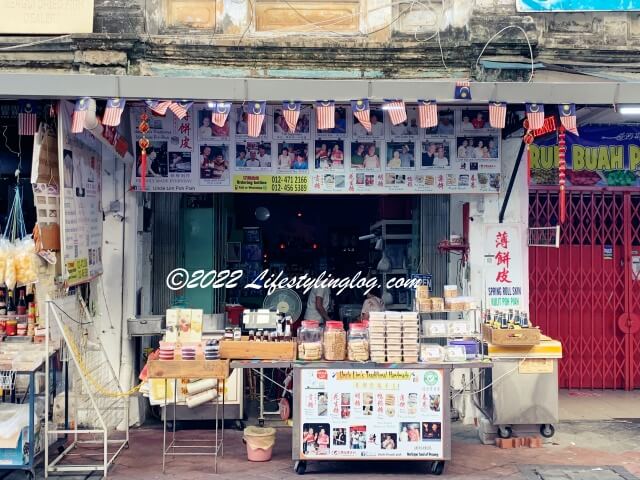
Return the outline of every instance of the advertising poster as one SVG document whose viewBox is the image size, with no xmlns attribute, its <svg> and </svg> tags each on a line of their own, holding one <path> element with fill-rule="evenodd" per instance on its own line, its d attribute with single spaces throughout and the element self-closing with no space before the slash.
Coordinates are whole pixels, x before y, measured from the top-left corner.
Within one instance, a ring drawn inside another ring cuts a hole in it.
<svg viewBox="0 0 640 480">
<path fill-rule="evenodd" d="M 500 188 L 501 157 L 499 132 L 488 125 L 488 108 L 446 108 L 439 111 L 439 125 L 430 129 L 418 129 L 416 106 L 407 106 L 407 121 L 393 126 L 381 105 L 371 104 L 371 132 L 367 131 L 354 116 L 349 105 L 336 105 L 334 129 L 326 130 L 315 128 L 315 112 L 310 104 L 303 104 L 294 131 L 286 124 L 281 105 L 268 105 L 260 136 L 253 138 L 247 135 L 247 115 L 239 105 L 234 105 L 224 126 L 213 125 L 210 110 L 203 104 L 194 104 L 185 118 L 179 121 L 169 110 L 165 116 L 155 114 L 143 104 L 132 104 L 131 109 L 131 126 L 136 143 L 140 136 L 137 127 L 142 113 L 149 115 L 150 131 L 147 135 L 151 146 L 147 150 L 146 187 L 148 191 L 277 193 L 359 193 L 497 193 Z M 141 173 L 140 148 L 136 146 L 136 171 L 134 187 L 140 188 Z"/>
<path fill-rule="evenodd" d="M 61 102 L 61 108 L 67 112 L 61 118 L 59 139 L 62 162 L 60 166 L 61 202 L 63 274 L 69 285 L 83 283 L 102 273 L 102 212 L 101 201 L 102 145 L 87 131 L 80 134 L 69 134 L 70 122 L 73 105 L 68 102 Z"/>
<path fill-rule="evenodd" d="M 640 0 L 517 0 L 516 4 L 518 12 L 575 12 L 598 11 L 627 11 L 640 10 Z"/>
<path fill-rule="evenodd" d="M 300 444 L 293 448 L 299 448 L 301 459 L 323 459 L 340 460 L 366 457 L 380 459 L 417 458 L 438 459 L 443 457 L 443 374 L 441 370 L 349 369 L 301 369 Z"/>
<path fill-rule="evenodd" d="M 631 125 L 590 125 L 579 128 L 579 137 L 570 133 L 566 133 L 566 175 L 567 185 L 578 186 L 616 186 L 625 187 L 640 186 L 638 175 L 640 171 L 640 127 Z M 541 185 L 558 185 L 558 155 L 557 134 L 552 134 L 535 140 L 534 144 L 530 145 L 531 171 L 531 183 Z"/>
<path fill-rule="evenodd" d="M 485 246 L 484 250 L 485 258 L 484 270 L 485 284 L 485 305 L 491 309 L 525 309 L 526 307 L 523 302 L 523 291 L 524 275 L 522 257 L 523 259 L 521 227 L 516 225 L 500 224 L 486 225 L 485 234 Z"/>
</svg>

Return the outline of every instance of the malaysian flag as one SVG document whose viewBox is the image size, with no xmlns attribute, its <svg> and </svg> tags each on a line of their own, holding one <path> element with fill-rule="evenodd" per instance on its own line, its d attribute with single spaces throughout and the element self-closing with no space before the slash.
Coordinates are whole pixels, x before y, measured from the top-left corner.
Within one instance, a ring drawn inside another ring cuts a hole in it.
<svg viewBox="0 0 640 480">
<path fill-rule="evenodd" d="M 18 134 L 22 136 L 34 136 L 37 132 L 37 116 L 35 112 L 35 105 L 29 101 L 20 102 L 20 110 L 18 114 Z"/>
<path fill-rule="evenodd" d="M 165 100 L 146 100 L 145 103 L 154 114 L 162 116 L 166 115 L 167 110 L 172 103 L 171 101 Z"/>
<path fill-rule="evenodd" d="M 315 108 L 316 106 L 316 121 L 318 130 L 324 130 L 331 129 L 335 128 L 335 102 L 332 100 L 327 100 L 325 101 L 316 101 Z"/>
<path fill-rule="evenodd" d="M 420 128 L 432 128 L 437 126 L 438 122 L 438 115 L 437 104 L 435 100 L 418 100 L 418 112 L 419 116 L 418 120 Z"/>
<path fill-rule="evenodd" d="M 290 132 L 293 133 L 295 132 L 298 120 L 300 114 L 301 104 L 299 101 L 288 101 L 283 103 L 282 107 L 283 111 L 283 115 Z"/>
<path fill-rule="evenodd" d="M 407 116 L 405 104 L 404 100 L 385 100 L 385 104 L 383 106 L 383 110 L 387 110 L 391 121 L 393 125 L 398 125 L 406 121 L 407 121 Z"/>
<path fill-rule="evenodd" d="M 72 116 L 71 133 L 79 133 L 83 132 L 85 123 L 86 116 L 90 101 L 90 97 L 83 97 L 76 101 Z"/>
<path fill-rule="evenodd" d="M 561 124 L 565 127 L 566 130 L 578 136 L 576 112 L 575 104 L 561 104 L 558 105 Z"/>
<path fill-rule="evenodd" d="M 261 131 L 265 116 L 266 110 L 266 102 L 255 101 L 251 101 L 244 105 L 244 110 L 248 117 L 248 136 L 252 137 L 256 137 L 260 136 Z"/>
<path fill-rule="evenodd" d="M 529 125 L 528 130 L 536 130 L 542 128 L 544 125 L 544 105 L 535 103 L 526 103 L 526 116 L 528 120 Z"/>
<path fill-rule="evenodd" d="M 118 98 L 109 98 L 107 102 L 102 121 L 103 125 L 110 126 L 117 126 L 120 124 L 121 118 L 125 105 L 126 101 L 122 99 Z"/>
<path fill-rule="evenodd" d="M 172 102 L 167 108 L 172 111 L 180 120 L 184 119 L 187 115 L 190 108 L 193 102 L 183 100 L 179 102 Z"/>
<path fill-rule="evenodd" d="M 489 118 L 490 124 L 492 128 L 505 128 L 506 120 L 507 104 L 504 102 L 489 102 Z"/>
<path fill-rule="evenodd" d="M 470 83 L 469 81 L 457 81 L 456 84 L 454 94 L 454 98 L 460 100 L 472 100 L 471 94 Z"/>
<path fill-rule="evenodd" d="M 368 99 L 361 99 L 359 100 L 352 100 L 351 103 L 352 110 L 354 115 L 367 132 L 371 132 L 372 126 L 371 127 L 369 102 Z"/>
<path fill-rule="evenodd" d="M 212 123 L 217 126 L 223 128 L 228 118 L 231 108 L 231 102 L 211 102 L 207 105 L 212 112 Z"/>
</svg>

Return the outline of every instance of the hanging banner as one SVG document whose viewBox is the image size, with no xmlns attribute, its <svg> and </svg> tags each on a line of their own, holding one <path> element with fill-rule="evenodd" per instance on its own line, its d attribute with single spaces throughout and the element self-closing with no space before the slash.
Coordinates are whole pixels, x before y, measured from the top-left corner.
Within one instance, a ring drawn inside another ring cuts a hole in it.
<svg viewBox="0 0 640 480">
<path fill-rule="evenodd" d="M 102 144 L 87 130 L 78 134 L 70 134 L 70 122 L 74 106 L 70 102 L 60 101 L 60 108 L 58 137 L 61 192 L 61 208 L 63 275 L 69 285 L 83 283 L 102 273 L 102 231 L 101 182 Z"/>
<path fill-rule="evenodd" d="M 640 127 L 629 125 L 587 125 L 579 128 L 580 136 L 566 132 L 566 175 L 567 185 L 577 186 L 616 187 L 624 187 L 639 186 L 640 162 Z M 536 139 L 529 147 L 531 163 L 531 183 L 539 185 L 558 185 L 558 165 L 559 161 L 557 139 L 557 135 L 553 133 L 547 136 Z"/>
<path fill-rule="evenodd" d="M 296 437 L 299 443 L 292 448 L 298 449 L 301 459 L 332 460 L 345 460 L 357 458 L 392 459 L 442 459 L 444 455 L 443 441 L 450 432 L 444 432 L 443 410 L 449 394 L 443 391 L 443 374 L 442 370 L 412 369 L 305 369 L 300 369 L 301 381 L 300 404 L 300 420 Z"/>
<path fill-rule="evenodd" d="M 524 277 L 523 260 L 522 229 L 519 225 L 497 224 L 490 224 L 485 226 L 484 267 L 484 301 L 486 308 L 495 309 L 527 310 L 523 300 Z"/>
<path fill-rule="evenodd" d="M 640 10 L 640 0 L 516 0 L 517 12 L 575 12 L 598 11 L 629 11 Z"/>
<path fill-rule="evenodd" d="M 213 124 L 211 111 L 203 104 L 194 104 L 183 119 L 179 119 L 170 112 L 163 116 L 154 113 L 142 103 L 130 107 L 131 128 L 137 144 L 140 134 L 136 128 L 143 113 L 149 115 L 150 130 L 146 136 L 151 144 L 147 150 L 146 189 L 153 192 L 233 192 L 256 193 L 265 192 L 338 194 L 353 193 L 496 193 L 500 190 L 501 154 L 500 130 L 490 127 L 488 107 L 442 108 L 438 114 L 438 125 L 428 129 L 419 129 L 417 106 L 407 106 L 407 119 L 395 126 L 385 114 L 381 105 L 370 104 L 370 129 L 365 128 L 352 113 L 350 105 L 335 105 L 335 123 L 332 129 L 319 129 L 311 105 L 302 104 L 294 126 L 290 117 L 288 122 L 282 104 L 269 106 L 258 137 L 248 136 L 249 118 L 240 105 L 233 106 L 223 125 Z M 137 146 L 134 188 L 140 188 L 141 171 L 140 150 Z"/>
</svg>

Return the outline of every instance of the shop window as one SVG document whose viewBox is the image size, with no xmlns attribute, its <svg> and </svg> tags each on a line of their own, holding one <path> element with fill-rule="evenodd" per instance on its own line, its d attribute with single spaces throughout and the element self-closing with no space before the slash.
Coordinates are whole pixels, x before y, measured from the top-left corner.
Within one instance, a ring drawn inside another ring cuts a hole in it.
<svg viewBox="0 0 640 480">
<path fill-rule="evenodd" d="M 334 32 L 345 33 L 360 33 L 361 0 L 291 0 L 286 2 L 275 0 L 255 0 L 255 31 L 279 33 L 292 32 L 307 32 L 322 35 Z"/>
<path fill-rule="evenodd" d="M 170 29 L 202 29 L 211 30 L 215 29 L 216 23 L 216 8 L 217 0 L 165 0 L 166 16 L 166 26 Z"/>
</svg>

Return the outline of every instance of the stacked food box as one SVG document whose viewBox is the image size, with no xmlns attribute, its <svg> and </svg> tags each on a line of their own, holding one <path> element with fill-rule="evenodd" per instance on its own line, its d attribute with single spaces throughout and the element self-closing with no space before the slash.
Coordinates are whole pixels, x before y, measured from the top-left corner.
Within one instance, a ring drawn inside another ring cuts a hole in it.
<svg viewBox="0 0 640 480">
<path fill-rule="evenodd" d="M 386 321 L 384 312 L 371 312 L 369 315 L 369 331 L 370 353 L 371 361 L 383 363 L 386 362 Z"/>
<path fill-rule="evenodd" d="M 402 312 L 392 312 L 388 311 L 385 312 L 386 322 L 386 349 L 387 361 L 391 363 L 398 363 L 402 362 L 402 338 L 403 334 L 402 325 Z"/>
<path fill-rule="evenodd" d="M 402 312 L 402 352 L 403 362 L 408 363 L 414 363 L 418 361 L 419 353 L 419 318 L 417 312 Z"/>
</svg>

